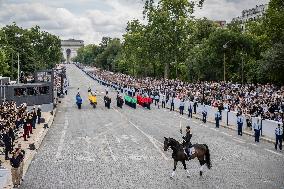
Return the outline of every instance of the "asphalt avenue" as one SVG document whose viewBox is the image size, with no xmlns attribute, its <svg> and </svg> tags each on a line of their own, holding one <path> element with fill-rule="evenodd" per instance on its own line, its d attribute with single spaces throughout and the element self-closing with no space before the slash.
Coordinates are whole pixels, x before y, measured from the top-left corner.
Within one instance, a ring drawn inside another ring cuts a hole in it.
<svg viewBox="0 0 284 189">
<path fill-rule="evenodd" d="M 223 189 L 245 188 L 256 189 L 272 189 L 284 187 L 284 153 L 274 150 L 274 145 L 263 141 L 255 145 L 253 137 L 247 136 L 238 137 L 236 132 L 223 128 L 215 129 L 212 123 L 203 124 L 197 119 L 188 119 L 185 114 L 182 118 L 177 112 L 171 112 L 167 109 L 158 109 L 152 106 L 152 110 L 146 110 L 139 106 L 135 110 L 125 106 L 121 109 L 116 107 L 115 96 L 115 91 L 110 91 L 112 98 L 111 110 L 105 109 L 102 99 L 106 90 L 74 65 L 67 65 L 67 73 L 70 81 L 69 94 L 62 101 L 58 108 L 54 123 L 45 138 L 28 171 L 20 188 L 24 189 L 55 189 L 60 188 L 64 189 L 107 188 L 163 189 L 195 188 L 210 189 L 218 188 Z M 191 125 L 193 134 L 192 143 L 206 143 L 210 149 L 213 168 L 209 170 L 205 169 L 203 176 L 199 177 L 199 163 L 196 159 L 186 162 L 190 173 L 189 179 L 180 162 L 174 179 L 169 179 L 173 168 L 173 161 L 171 157 L 171 151 L 163 152 L 163 137 L 171 137 L 181 140 L 181 136 L 179 132 L 180 122 L 184 130 L 186 125 Z M 87 101 L 87 90 L 89 86 L 96 89 L 99 96 L 96 110 Z M 76 109 L 75 98 L 78 86 L 83 99 L 83 105 L 81 110 Z"/>
</svg>

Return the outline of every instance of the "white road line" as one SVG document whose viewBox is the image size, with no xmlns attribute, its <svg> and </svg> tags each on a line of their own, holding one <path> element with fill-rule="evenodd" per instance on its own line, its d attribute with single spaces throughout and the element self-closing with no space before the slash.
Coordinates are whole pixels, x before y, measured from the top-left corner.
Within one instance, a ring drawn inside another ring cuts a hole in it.
<svg viewBox="0 0 284 189">
<path fill-rule="evenodd" d="M 116 161 L 116 159 L 113 152 L 107 139 L 106 135 L 103 136 L 105 136 L 105 140 L 107 144 L 110 154 L 113 160 Z"/>
<path fill-rule="evenodd" d="M 192 122 L 197 124 L 197 121 L 194 121 Z"/>
<path fill-rule="evenodd" d="M 61 155 L 63 148 L 63 146 L 64 142 L 67 129 L 68 125 L 69 124 L 67 119 L 65 118 L 64 128 L 63 129 L 60 139 L 57 151 L 55 158 L 58 159 L 62 158 L 61 157 Z"/>
<path fill-rule="evenodd" d="M 210 129 L 215 131 L 218 132 L 220 131 L 214 128 L 210 128 Z"/>
<path fill-rule="evenodd" d="M 256 146 L 258 145 L 256 144 L 250 143 L 251 145 Z"/>
<path fill-rule="evenodd" d="M 227 136 L 233 137 L 232 136 L 232 135 L 224 132 L 222 131 L 221 133 Z"/>
<path fill-rule="evenodd" d="M 163 146 L 164 144 L 156 139 L 157 138 L 152 137 L 153 139 L 154 140 L 158 143 Z"/>
<path fill-rule="evenodd" d="M 184 117 L 179 117 L 185 120 L 189 121 L 191 120 Z"/>
<path fill-rule="evenodd" d="M 132 125 L 145 136 L 149 139 L 149 140 L 154 146 L 162 156 L 165 160 L 169 160 L 166 156 L 161 149 L 161 148 L 158 147 L 155 142 L 155 139 L 151 136 L 147 134 L 143 131 L 137 126 L 133 123 L 130 121 L 128 122 Z"/>
<path fill-rule="evenodd" d="M 111 122 L 107 124 L 104 125 L 107 127 L 112 125 L 114 123 Z"/>
<path fill-rule="evenodd" d="M 157 146 L 155 142 L 156 139 L 155 139 L 151 136 L 147 134 L 143 131 L 136 125 L 129 120 L 128 120 L 126 116 L 124 115 L 119 111 L 114 108 L 113 109 L 117 112 L 123 117 L 125 117 L 126 120 L 139 131 L 145 136 L 149 139 L 149 140 L 154 146 L 162 156 L 165 160 L 169 160 L 169 158 L 167 158 L 167 157 L 163 152 L 160 147 Z M 161 144 L 159 141 L 158 142 Z"/>
<path fill-rule="evenodd" d="M 244 142 L 233 138 L 232 140 L 233 140 L 240 143 L 246 143 Z"/>
<path fill-rule="evenodd" d="M 265 148 L 266 151 L 273 153 L 280 156 L 283 156 L 283 154 L 273 151 L 269 149 L 267 149 Z"/>
<path fill-rule="evenodd" d="M 233 137 L 235 139 L 243 142 L 247 142 L 245 140 L 235 137 Z"/>
</svg>

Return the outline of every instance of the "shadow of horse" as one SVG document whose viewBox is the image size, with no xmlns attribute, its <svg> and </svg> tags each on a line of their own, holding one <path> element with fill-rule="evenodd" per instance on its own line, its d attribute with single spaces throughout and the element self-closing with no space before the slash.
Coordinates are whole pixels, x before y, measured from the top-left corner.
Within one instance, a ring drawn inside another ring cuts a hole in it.
<svg viewBox="0 0 284 189">
<path fill-rule="evenodd" d="M 173 178 L 175 174 L 176 167 L 178 162 L 181 161 L 189 177 L 189 172 L 187 169 L 185 161 L 197 158 L 199 161 L 201 166 L 200 169 L 200 175 L 201 177 L 203 173 L 203 169 L 206 163 L 207 168 L 210 169 L 211 169 L 210 151 L 209 150 L 208 146 L 205 144 L 193 144 L 191 148 L 193 148 L 195 152 L 195 153 L 188 157 L 184 150 L 184 149 L 183 145 L 179 143 L 179 142 L 172 138 L 166 138 L 165 136 L 164 147 L 164 151 L 167 151 L 169 147 L 170 148 L 173 150 L 172 157 L 174 160 L 174 167 L 173 171 L 171 175 L 171 178 Z"/>
</svg>

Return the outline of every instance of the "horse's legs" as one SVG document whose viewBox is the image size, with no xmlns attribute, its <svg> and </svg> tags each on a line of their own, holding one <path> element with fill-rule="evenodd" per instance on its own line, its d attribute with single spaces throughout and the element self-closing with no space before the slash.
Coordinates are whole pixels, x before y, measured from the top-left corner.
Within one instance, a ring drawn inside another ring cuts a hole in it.
<svg viewBox="0 0 284 189">
<path fill-rule="evenodd" d="M 204 168 L 206 161 L 203 159 L 199 159 L 200 165 L 201 165 L 200 170 L 200 176 L 202 176 L 203 172 L 203 168 Z"/>
<path fill-rule="evenodd" d="M 188 175 L 187 177 L 191 176 L 189 175 L 189 171 L 187 169 L 185 160 L 183 160 L 182 163 L 184 167 L 184 168 L 186 171 Z"/>
<path fill-rule="evenodd" d="M 172 178 L 174 177 L 177 164 L 177 162 L 178 161 L 174 160 L 174 167 L 173 171 L 171 175 L 171 179 Z"/>
</svg>

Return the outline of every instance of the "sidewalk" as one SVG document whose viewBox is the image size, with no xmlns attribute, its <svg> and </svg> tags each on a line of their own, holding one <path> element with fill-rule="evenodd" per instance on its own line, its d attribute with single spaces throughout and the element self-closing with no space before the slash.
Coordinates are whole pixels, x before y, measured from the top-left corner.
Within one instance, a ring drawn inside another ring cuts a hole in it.
<svg viewBox="0 0 284 189">
<path fill-rule="evenodd" d="M 22 131 L 19 134 L 19 138 L 15 140 L 14 144 L 16 148 L 19 143 L 20 143 L 22 147 L 23 150 L 25 150 L 24 167 L 23 174 L 23 178 L 24 180 L 24 176 L 27 171 L 32 160 L 40 146 L 44 138 L 48 131 L 48 128 L 46 129 L 43 128 L 44 124 L 47 123 L 49 128 L 52 125 L 53 121 L 56 111 L 56 110 L 57 109 L 53 110 L 53 114 L 52 116 L 50 112 L 43 112 L 42 115 L 45 119 L 45 123 L 38 124 L 36 124 L 36 129 L 33 129 L 33 133 L 29 139 L 28 137 L 28 141 L 24 141 L 22 137 L 23 134 Z M 0 188 L 9 189 L 13 188 L 12 180 L 11 175 L 11 168 L 9 160 L 5 160 L 4 156 L 1 156 L 0 159 L 2 162 L 2 167 L 6 168 L 4 169 L 0 169 Z M 30 150 L 29 148 L 29 144 L 33 144 L 34 142 L 36 150 Z"/>
</svg>

